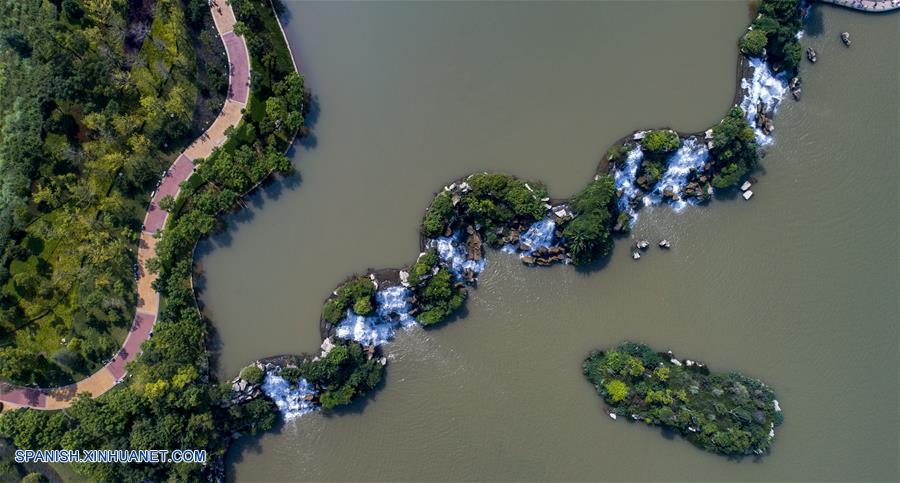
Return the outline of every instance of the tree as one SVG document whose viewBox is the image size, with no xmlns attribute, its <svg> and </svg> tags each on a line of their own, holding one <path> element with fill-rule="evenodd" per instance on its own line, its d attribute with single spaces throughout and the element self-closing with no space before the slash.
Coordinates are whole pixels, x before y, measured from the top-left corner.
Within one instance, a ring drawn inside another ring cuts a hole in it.
<svg viewBox="0 0 900 483">
<path fill-rule="evenodd" d="M 623 382 L 619 380 L 615 379 L 611 379 L 604 384 L 604 387 L 609 395 L 609 396 L 613 402 L 619 402 L 625 399 L 628 394 L 629 390 L 627 385 Z"/>
<path fill-rule="evenodd" d="M 167 212 L 171 213 L 175 206 L 175 198 L 171 195 L 165 195 L 158 203 L 159 208 Z"/>
<path fill-rule="evenodd" d="M 764 54 L 768 39 L 765 32 L 759 29 L 755 29 L 747 32 L 742 38 L 740 42 L 741 51 L 748 55 L 758 57 Z"/>
</svg>

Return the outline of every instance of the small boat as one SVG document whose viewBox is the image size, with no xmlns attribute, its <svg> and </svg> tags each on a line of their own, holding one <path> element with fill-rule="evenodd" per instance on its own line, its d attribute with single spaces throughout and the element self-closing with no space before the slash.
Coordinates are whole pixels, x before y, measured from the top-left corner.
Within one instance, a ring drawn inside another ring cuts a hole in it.
<svg viewBox="0 0 900 483">
<path fill-rule="evenodd" d="M 641 256 L 639 252 L 638 251 L 634 251 L 632 254 L 632 258 L 635 260 L 637 260 L 641 258 Z"/>
<path fill-rule="evenodd" d="M 849 32 L 841 32 L 840 37 L 845 46 L 849 47 L 851 44 L 850 36 Z"/>
<path fill-rule="evenodd" d="M 671 248 L 671 243 L 666 239 L 664 239 L 660 241 L 658 245 L 662 248 L 667 249 Z"/>
<path fill-rule="evenodd" d="M 749 200 L 753 195 L 753 191 L 751 190 L 745 190 L 742 196 L 745 200 Z"/>
<path fill-rule="evenodd" d="M 815 63 L 817 59 L 817 56 L 815 50 L 811 47 L 807 47 L 806 51 L 806 55 L 809 61 L 813 63 Z"/>
<path fill-rule="evenodd" d="M 741 191 L 747 191 L 752 185 L 752 183 L 748 180 L 743 183 L 741 187 L 740 186 Z"/>
</svg>

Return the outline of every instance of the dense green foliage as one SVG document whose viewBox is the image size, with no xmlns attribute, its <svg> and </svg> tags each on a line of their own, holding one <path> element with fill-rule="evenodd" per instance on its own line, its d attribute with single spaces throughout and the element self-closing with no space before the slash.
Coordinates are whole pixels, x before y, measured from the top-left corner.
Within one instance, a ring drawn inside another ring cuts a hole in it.
<svg viewBox="0 0 900 483">
<path fill-rule="evenodd" d="M 776 70 L 794 71 L 798 66 L 801 59 L 802 48 L 796 37 L 801 28 L 801 21 L 800 0 L 763 0 L 759 8 L 759 15 L 751 25 L 751 30 L 745 34 L 740 43 L 742 50 L 751 55 L 760 55 L 764 46 L 767 54 L 767 62 Z M 764 40 L 760 34 L 766 35 Z"/>
<path fill-rule="evenodd" d="M 718 189 L 722 189 L 737 186 L 746 175 L 756 167 L 758 158 L 757 145 L 755 141 L 754 132 L 745 117 L 742 109 L 738 107 L 733 107 L 728 114 L 718 125 L 713 128 L 713 146 L 710 152 L 710 159 L 713 163 L 713 173 L 712 186 Z"/>
<path fill-rule="evenodd" d="M 369 278 L 363 277 L 356 277 L 346 282 L 336 289 L 336 294 L 329 298 L 324 304 L 322 317 L 326 321 L 334 324 L 343 319 L 348 308 L 352 308 L 356 314 L 365 316 L 371 314 L 374 309 L 374 303 L 375 287 L 373 283 Z"/>
<path fill-rule="evenodd" d="M 656 130 L 646 133 L 641 142 L 641 147 L 644 152 L 650 154 L 666 154 L 671 153 L 678 149 L 681 145 L 681 140 L 677 133 L 671 130 Z"/>
<path fill-rule="evenodd" d="M 744 35 L 740 41 L 740 45 L 741 51 L 748 55 L 756 57 L 762 56 L 765 50 L 768 40 L 766 33 L 761 30 L 750 30 Z"/>
<path fill-rule="evenodd" d="M 260 367 L 255 364 L 250 365 L 245 367 L 239 372 L 239 377 L 249 383 L 254 385 L 259 384 L 263 381 L 264 375 L 264 371 Z"/>
<path fill-rule="evenodd" d="M 418 303 L 422 310 L 416 317 L 417 321 L 424 326 L 432 325 L 444 320 L 452 313 L 462 306 L 467 296 L 467 292 L 465 288 L 453 280 L 451 272 L 446 268 L 442 267 L 431 277 L 425 281 L 423 285 L 414 287 Z"/>
<path fill-rule="evenodd" d="M 436 249 L 428 249 L 423 255 L 421 255 L 414 265 L 410 268 L 408 282 L 412 286 L 416 286 L 425 279 L 431 276 L 439 262 L 439 258 Z"/>
<path fill-rule="evenodd" d="M 133 315 L 133 278 L 134 248 L 148 194 L 176 154 L 203 130 L 203 124 L 219 110 L 227 87 L 226 62 L 218 36 L 203 35 L 213 23 L 208 7 L 199 15 L 184 16 L 201 0 L 160 0 L 146 4 L 123 1 L 4 1 L 0 29 L 0 227 L 0 344 L 0 359 L 16 358 L 16 349 L 39 355 L 35 365 L 1 366 L 0 377 L 20 383 L 64 384 L 97 370 L 102 360 L 111 356 L 124 337 Z"/>
<path fill-rule="evenodd" d="M 583 190 L 575 195 L 571 203 L 574 218 L 565 223 L 563 230 L 564 243 L 573 262 L 578 265 L 584 265 L 607 255 L 612 248 L 612 239 L 610 233 L 611 222 L 616 209 L 615 184 L 613 178 L 609 176 L 603 176 L 592 182 Z"/>
<path fill-rule="evenodd" d="M 710 373 L 707 368 L 693 363 L 689 366 L 673 363 L 669 356 L 655 352 L 644 344 L 625 343 L 613 350 L 592 352 L 583 364 L 584 373 L 609 407 L 610 412 L 617 415 L 676 430 L 695 445 L 711 452 L 728 455 L 762 454 L 768 450 L 771 442 L 770 430 L 782 423 L 782 415 L 774 403 L 775 395 L 771 389 L 760 381 L 735 373 Z"/>
<path fill-rule="evenodd" d="M 269 133 L 257 125 L 270 121 L 264 115 L 240 125 L 253 127 L 233 134 L 224 147 L 206 161 L 214 164 L 215 156 L 228 155 L 241 160 L 245 181 L 214 168 L 203 168 L 204 179 L 181 191 L 171 218 L 158 243 L 158 258 L 147 266 L 159 272 L 156 287 L 165 299 L 152 338 L 143 344 L 141 357 L 129 366 L 127 382 L 97 398 L 79 397 L 74 404 L 63 412 L 24 410 L 8 412 L 0 420 L 0 433 L 11 438 L 18 447 L 33 449 L 206 449 L 213 460 L 223 455 L 231 432 L 252 433 L 270 428 L 275 418 L 274 405 L 261 399 L 238 405 L 229 404 L 229 388 L 209 383 L 209 359 L 205 346 L 209 329 L 197 310 L 191 283 L 193 248 L 198 238 L 211 232 L 221 211 L 230 209 L 259 172 L 286 167 L 282 154 L 292 133 L 283 126 Z M 264 105 L 271 96 L 283 95 L 296 101 L 297 84 L 303 78 L 289 79 L 294 72 L 286 47 L 269 3 L 233 0 L 232 4 L 246 23 L 262 26 L 253 34 L 267 42 L 263 49 L 278 57 L 270 65 L 254 62 L 251 101 Z M 182 481 L 202 479 L 204 467 L 198 464 L 78 464 L 75 469 L 86 478 L 98 481 Z M 63 65 L 79 60 L 80 44 L 74 44 L 75 52 L 60 48 Z M 186 11 L 209 16 L 206 2 L 191 3 Z M 66 0 L 79 6 L 92 8 L 110 3 Z M 170 1 L 157 0 L 155 10 L 178 6 Z M 115 8 L 96 19 L 116 20 Z M 289 102 L 288 109 L 301 114 L 303 105 Z M 164 99 L 175 99 L 167 89 L 174 84 L 171 78 L 166 85 Z M 79 99 L 97 99 L 93 94 L 78 92 Z M 104 265 L 102 260 L 85 259 L 85 264 Z M 41 10 L 54 9 L 52 3 L 44 2 Z M 189 53 L 191 48 L 178 48 L 178 55 Z M 154 60 L 149 65 L 158 68 L 166 64 Z M 94 253 L 94 249 L 86 245 L 86 257 Z M 158 159 L 168 165 L 171 156 Z M 162 38 L 154 47 L 166 45 Z M 128 290 L 128 301 L 132 300 L 133 292 Z M 23 8 L 36 2 L 22 2 Z M 286 88 L 277 94 L 278 84 Z M 248 10 L 238 10 L 243 4 Z"/>
<path fill-rule="evenodd" d="M 541 199 L 548 195 L 542 184 L 533 182 L 529 183 L 509 175 L 497 173 L 480 173 L 470 176 L 465 182 L 471 187 L 467 192 L 454 195 L 446 191 L 439 193 L 426 212 L 421 229 L 425 235 L 431 237 L 440 236 L 447 229 L 469 224 L 476 224 L 483 228 L 486 242 L 495 247 L 500 237 L 498 231 L 503 232 L 514 222 L 529 224 L 543 217 L 546 210 Z M 460 196 L 454 206 L 453 196 Z"/>
<path fill-rule="evenodd" d="M 383 373 L 384 365 L 371 355 L 366 353 L 358 342 L 339 339 L 326 356 L 315 360 L 304 360 L 293 373 L 285 374 L 286 369 L 282 371 L 282 376 L 294 383 L 300 376 L 319 390 L 318 398 L 322 408 L 327 410 L 350 403 L 354 397 L 368 393 L 380 383 Z"/>
</svg>

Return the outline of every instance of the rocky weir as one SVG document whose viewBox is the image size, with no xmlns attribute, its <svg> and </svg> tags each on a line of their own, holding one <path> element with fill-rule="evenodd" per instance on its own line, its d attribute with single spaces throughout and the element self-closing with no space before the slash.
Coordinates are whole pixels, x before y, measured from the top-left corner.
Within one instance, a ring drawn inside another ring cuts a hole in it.
<svg viewBox="0 0 900 483">
<path fill-rule="evenodd" d="M 800 80 L 775 71 L 765 57 L 739 57 L 739 82 L 734 106 L 722 122 L 703 132 L 683 134 L 667 129 L 637 131 L 620 140 L 610 149 L 587 188 L 570 199 L 551 199 L 542 183 L 495 173 L 475 173 L 446 185 L 436 194 L 422 221 L 421 251 L 415 262 L 403 268 L 375 270 L 348 278 L 325 301 L 319 327 L 323 341 L 319 354 L 282 357 L 259 363 L 265 374 L 257 385 L 234 380 L 235 402 L 263 396 L 272 401 L 285 420 L 348 403 L 376 387 L 388 361 L 381 350 L 404 330 L 416 326 L 431 327 L 447 321 L 463 304 L 488 264 L 486 253 L 491 250 L 517 257 L 527 266 L 548 266 L 556 264 L 588 265 L 610 254 L 614 235 L 627 233 L 637 221 L 641 208 L 664 204 L 677 211 L 712 201 L 717 191 L 734 190 L 749 178 L 760 150 L 774 142 L 774 118 L 783 99 Z M 743 149 L 750 161 L 725 159 L 724 151 Z"/>
<path fill-rule="evenodd" d="M 366 294 L 340 307 L 340 317 L 319 321 L 323 341 L 321 353 L 296 359 L 290 364 L 282 360 L 264 364 L 265 376 L 262 384 L 250 385 L 234 381 L 235 400 L 264 396 L 273 401 L 285 419 L 290 420 L 321 409 L 320 386 L 303 378 L 285 378 L 282 373 L 303 363 L 321 361 L 340 342 L 359 344 L 368 358 L 383 366 L 388 364 L 380 349 L 405 329 L 415 326 L 432 326 L 436 321 L 422 322 L 422 313 L 434 312 L 433 292 L 442 291 L 445 299 L 455 298 L 462 302 L 487 266 L 486 250 L 491 249 L 517 257 L 526 265 L 539 266 L 573 263 L 571 241 L 566 237 L 565 228 L 579 216 L 589 216 L 572 208 L 578 199 L 552 200 L 540 183 L 492 173 L 477 173 L 448 184 L 436 196 L 431 209 L 443 199 L 452 215 L 439 228 L 439 233 L 425 233 L 420 242 L 422 250 L 414 264 L 400 269 L 384 269 L 353 277 L 345 283 L 363 284 Z M 648 153 L 642 145 L 650 130 L 636 132 L 617 143 L 621 156 L 609 155 L 606 170 L 597 174 L 593 181 L 608 180 L 615 196 L 610 200 L 609 232 L 626 232 L 637 221 L 640 208 L 665 204 L 677 211 L 710 201 L 716 192 L 711 183 L 716 167 L 710 158 L 715 136 L 711 129 L 701 133 L 683 135 L 676 133 L 678 147 L 663 155 L 663 169 L 653 183 L 648 183 L 645 161 Z M 746 58 L 740 85 L 739 105 L 758 145 L 767 146 L 773 142 L 773 121 L 780 103 L 789 90 L 787 76 L 774 74 L 763 58 Z M 486 177 L 498 177 L 516 203 L 526 204 L 531 211 L 524 216 L 515 210 L 499 224 L 470 212 L 484 209 L 488 200 L 497 205 L 509 200 L 472 194 L 496 179 L 485 181 Z M 326 305 L 338 298 L 340 287 L 326 300 Z M 440 316 L 441 321 L 458 307 L 451 304 L 449 312 Z M 443 273 L 448 275 L 446 282 L 434 283 Z"/>
</svg>

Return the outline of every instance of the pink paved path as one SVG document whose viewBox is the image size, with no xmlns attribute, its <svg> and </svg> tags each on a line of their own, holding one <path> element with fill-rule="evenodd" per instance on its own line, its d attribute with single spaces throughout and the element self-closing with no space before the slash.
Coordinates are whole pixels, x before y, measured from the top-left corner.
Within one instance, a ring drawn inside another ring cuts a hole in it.
<svg viewBox="0 0 900 483">
<path fill-rule="evenodd" d="M 90 376 L 74 384 L 55 388 L 29 388 L 17 387 L 6 384 L 0 387 L 0 401 L 4 406 L 3 410 L 25 407 L 37 409 L 61 409 L 69 406 L 77 394 L 86 392 L 95 397 L 108 391 L 125 376 L 127 363 L 136 359 L 140 352 L 141 344 L 151 337 L 153 327 L 157 320 L 159 307 L 159 295 L 150 286 L 157 276 L 145 270 L 146 261 L 155 254 L 156 240 L 152 234 L 164 228 L 168 213 L 158 207 L 158 202 L 168 194 L 176 198 L 181 183 L 190 177 L 195 167 L 194 160 L 207 157 L 213 149 L 226 141 L 225 131 L 228 127 L 236 125 L 241 119 L 241 111 L 248 101 L 250 77 L 250 60 L 244 38 L 236 35 L 232 30 L 236 20 L 231 6 L 224 2 L 219 2 L 218 6 L 212 8 L 212 13 L 217 29 L 225 47 L 229 63 L 229 92 L 221 113 L 203 135 L 177 157 L 151 198 L 140 237 L 138 252 L 139 275 L 137 282 L 137 297 L 136 312 L 133 324 L 119 352 L 102 368 Z"/>
</svg>

